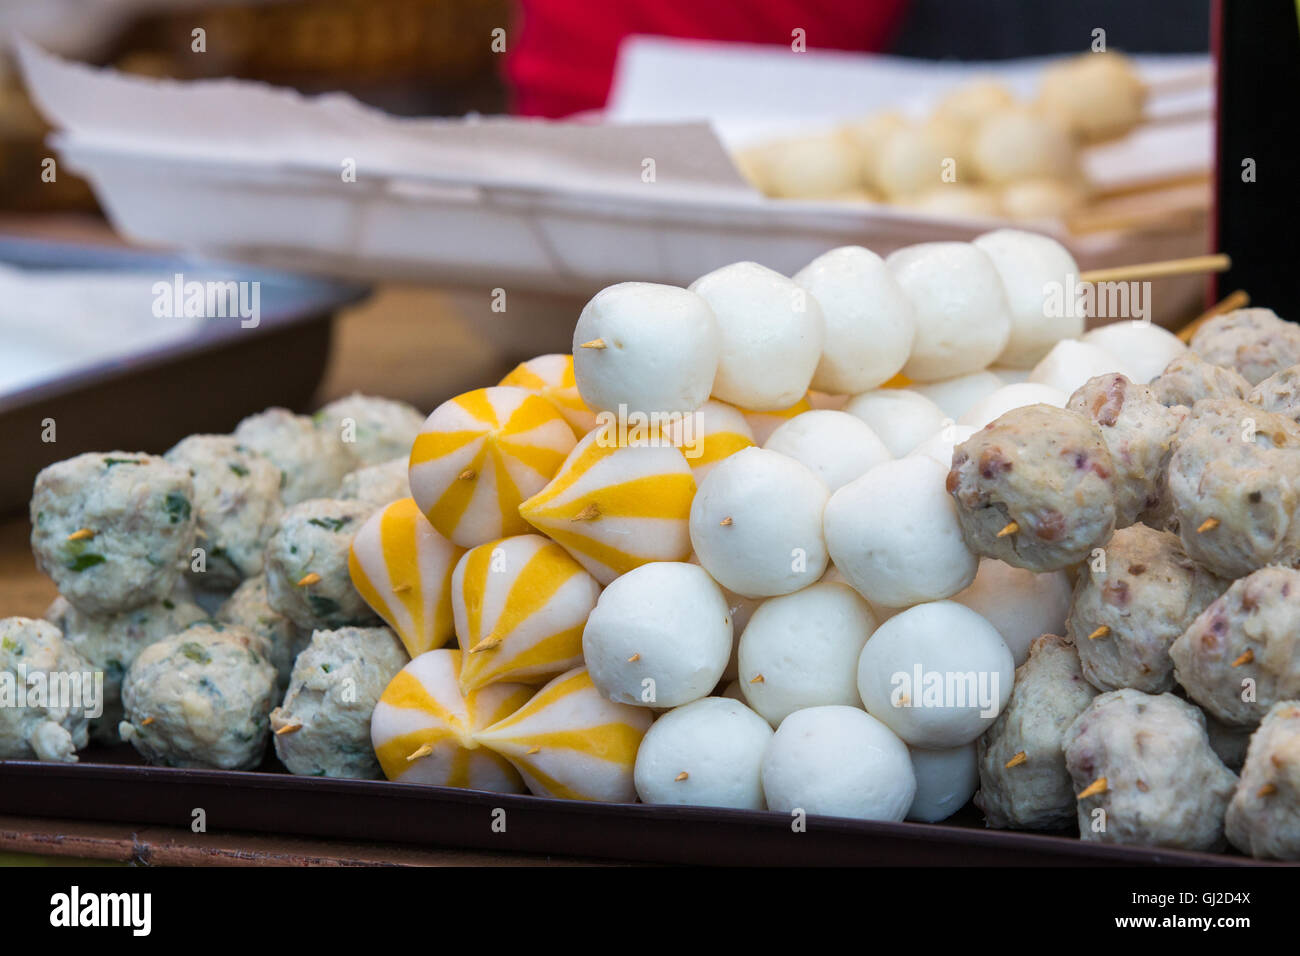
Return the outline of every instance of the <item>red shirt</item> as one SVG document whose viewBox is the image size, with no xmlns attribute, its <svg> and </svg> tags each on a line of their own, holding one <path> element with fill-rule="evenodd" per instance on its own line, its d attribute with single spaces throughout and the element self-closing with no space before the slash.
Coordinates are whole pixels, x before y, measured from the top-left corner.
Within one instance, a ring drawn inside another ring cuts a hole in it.
<svg viewBox="0 0 1300 956">
<path fill-rule="evenodd" d="M 795 28 L 803 29 L 807 49 L 878 51 L 884 49 L 898 25 L 906 0 L 518 0 L 517 22 L 507 37 L 506 73 L 513 90 L 513 110 L 520 115 L 559 117 L 604 106 L 612 81 L 620 40 L 631 33 L 693 39 L 720 40 L 790 46 Z"/>
</svg>

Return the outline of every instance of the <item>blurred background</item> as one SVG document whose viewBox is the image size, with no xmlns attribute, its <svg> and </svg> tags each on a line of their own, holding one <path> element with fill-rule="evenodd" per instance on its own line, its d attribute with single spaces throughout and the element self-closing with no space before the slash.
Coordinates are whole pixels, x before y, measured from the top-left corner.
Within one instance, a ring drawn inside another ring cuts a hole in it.
<svg viewBox="0 0 1300 956">
<path fill-rule="evenodd" d="M 663 115 L 674 121 L 692 118 L 692 93 L 711 99 L 686 68 L 678 75 L 644 75 L 654 57 L 629 58 L 649 36 L 687 42 L 649 50 L 692 56 L 694 40 L 744 44 L 735 50 L 801 52 L 851 66 L 885 54 L 913 64 L 918 84 L 861 89 L 862 115 L 905 100 L 954 65 L 975 61 L 1011 68 L 1026 58 L 1086 54 L 1102 29 L 1107 47 L 1132 55 L 1187 55 L 1175 62 L 1201 64 L 1197 169 L 1178 208 L 1145 225 L 1156 239 L 1141 249 L 1204 252 L 1215 244 L 1210 198 L 1215 88 L 1209 55 L 1215 34 L 1236 21 L 1241 44 L 1273 42 L 1276 61 L 1296 69 L 1293 0 L 1217 5 L 1208 0 L 980 0 L 621 0 L 87 0 L 0 0 L 0 34 L 7 47 L 19 35 L 59 57 L 164 82 L 239 79 L 314 94 L 341 92 L 394 117 L 516 117 L 643 120 L 646 89 L 676 90 Z M 289 325 L 270 324 L 242 351 L 216 341 L 189 352 L 176 345 L 177 324 L 150 355 L 129 355 L 106 315 L 114 296 L 100 284 L 69 293 L 49 278 L 81 277 L 87 248 L 121 250 L 132 243 L 114 228 L 115 210 L 64 161 L 55 182 L 42 180 L 43 165 L 64 148 L 27 91 L 15 56 L 5 52 L 0 67 L 0 293 L 21 304 L 0 321 L 0 441 L 30 445 L 31 426 L 57 399 L 82 410 L 82 442 L 97 448 L 111 435 L 153 450 L 197 429 L 226 430 L 247 412 L 275 401 L 305 410 L 353 390 L 393 396 L 426 409 L 461 391 L 495 381 L 516 362 L 541 351 L 566 350 L 572 322 L 590 288 L 511 285 L 510 317 L 493 315 L 493 281 L 421 281 L 419 271 L 311 263 L 311 277 L 267 273 Z M 794 227 L 889 250 L 871 237 L 882 221 L 905 243 L 934 237 L 928 218 L 879 206 L 769 201 L 771 232 Z M 417 231 L 407 245 L 472 243 L 489 216 L 470 209 L 466 218 Z M 1212 290 L 1198 279 L 1184 289 L 1158 321 L 1177 326 L 1203 309 Z M 12 465 L 0 486 L 0 508 L 13 505 L 41 460 Z M 240 276 L 285 262 L 252 243 L 239 249 Z M 724 192 L 735 209 L 762 201 L 728 165 Z M 320 227 L 314 211 L 282 225 L 310 248 Z M 155 223 L 199 214 L 169 199 L 156 198 L 150 215 Z M 1292 124 L 1250 141 L 1250 156 L 1282 148 Z M 1264 110 L 1259 93 L 1286 80 L 1260 75 L 1236 84 Z M 744 106 L 750 117 L 787 120 L 762 93 Z M 1290 201 L 1262 188 L 1279 229 Z M 673 240 L 655 231 L 651 216 L 646 248 L 671 251 Z M 148 412 L 95 417 L 86 409 L 134 408 L 151 402 Z M 171 274 L 168 259 L 136 261 L 150 275 Z M 1278 270 L 1226 280 L 1266 287 Z M 97 266 L 96 280 L 131 263 L 109 258 Z M 730 151 L 724 117 L 704 116 Z M 1254 219 L 1229 216 L 1240 234 L 1259 232 Z M 423 189 L 393 202 L 419 204 L 438 191 Z M 696 276 L 714 265 L 688 259 L 679 269 Z M 203 402 L 178 399 L 202 380 Z M 32 382 L 42 364 L 67 373 Z M 1241 80 L 1252 57 L 1243 52 L 1233 61 Z M 1025 86 L 1044 68 L 1026 60 Z M 837 110 L 860 93 L 839 88 Z M 617 240 L 583 240 L 590 247 L 617 246 Z M 853 223 L 878 224 L 857 239 Z M 990 227 L 976 217 L 970 235 Z M 168 247 L 150 255 L 194 252 Z M 762 259 L 779 269 L 800 265 Z M 1085 245 L 1097 226 L 1079 232 Z"/>
</svg>

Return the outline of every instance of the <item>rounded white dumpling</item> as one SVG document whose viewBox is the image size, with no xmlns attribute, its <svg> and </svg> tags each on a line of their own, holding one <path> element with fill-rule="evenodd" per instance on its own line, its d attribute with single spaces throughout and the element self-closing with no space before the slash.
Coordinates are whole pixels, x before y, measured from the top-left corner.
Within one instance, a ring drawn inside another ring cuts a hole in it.
<svg viewBox="0 0 1300 956">
<path fill-rule="evenodd" d="M 825 509 L 826 542 L 833 563 L 858 592 L 874 603 L 890 607 L 901 607 L 948 597 L 967 587 L 975 577 L 979 560 L 964 542 L 954 502 L 944 486 L 949 469 L 925 455 L 885 462 L 833 494 Z"/>
<path fill-rule="evenodd" d="M 950 218 L 982 218 L 993 219 L 1000 218 L 1000 202 L 997 192 L 985 187 L 967 185 L 956 182 L 951 182 L 931 189 L 924 193 L 910 197 L 900 203 L 906 207 L 932 215 Z"/>
<path fill-rule="evenodd" d="M 1048 236 L 1016 229 L 999 229 L 977 237 L 973 243 L 989 256 L 1001 277 L 1011 315 L 1011 333 L 1004 349 L 997 359 L 998 364 L 1031 369 L 1058 341 L 1082 335 L 1085 318 L 1067 297 L 1079 274 L 1078 264 L 1067 248 Z"/>
<path fill-rule="evenodd" d="M 1085 142 L 1100 142 L 1126 134 L 1141 122 L 1146 96 L 1146 87 L 1132 61 L 1120 54 L 1090 52 L 1054 64 L 1044 71 L 1041 79 L 1038 104 L 1041 110 Z"/>
<path fill-rule="evenodd" d="M 1038 178 L 1068 180 L 1077 176 L 1077 155 L 1069 134 L 1051 121 L 1027 108 L 1012 106 L 991 114 L 978 124 L 971 147 L 973 162 L 981 179 L 998 185 Z"/>
<path fill-rule="evenodd" d="M 574 375 L 581 398 L 590 408 L 618 413 L 622 407 L 631 412 L 653 413 L 692 412 L 705 403 L 712 388 L 721 350 L 721 334 L 709 305 L 696 293 L 674 286 L 643 282 L 624 282 L 602 289 L 584 307 L 575 326 L 573 339 Z"/>
<path fill-rule="evenodd" d="M 793 280 L 815 297 L 821 308 L 825 330 L 823 350 L 812 380 L 812 388 L 832 393 L 853 394 L 877 387 L 897 374 L 908 358 L 914 337 L 913 308 L 880 256 L 860 246 L 844 246 L 819 256 L 793 276 Z"/>
<path fill-rule="evenodd" d="M 800 710 L 786 718 L 773 736 L 762 762 L 761 779 L 769 810 L 873 820 L 903 821 L 915 795 L 916 782 L 908 749 L 885 725 L 856 707 L 833 705 Z"/>
<path fill-rule="evenodd" d="M 910 355 L 901 372 L 917 382 L 938 381 L 985 369 L 1005 348 L 1011 329 L 1010 311 L 1000 276 L 991 259 L 979 247 L 963 242 L 932 242 L 905 247 L 894 252 L 885 260 L 915 310 L 916 332 Z"/>
<path fill-rule="evenodd" d="M 907 816 L 908 820 L 932 823 L 946 820 L 968 803 L 979 785 L 976 743 L 972 742 L 958 747 L 931 750 L 909 747 L 916 782 L 916 792 Z"/>
<path fill-rule="evenodd" d="M 814 706 L 836 704 L 859 706 L 855 675 L 858 656 L 877 623 L 866 601 L 845 583 L 820 582 L 798 592 L 765 600 L 755 611 L 739 642 L 739 678 L 750 706 L 774 726 L 795 711 Z"/>
<path fill-rule="evenodd" d="M 692 502 L 689 525 L 692 545 L 704 569 L 724 587 L 746 597 L 763 597 L 794 592 L 820 579 L 828 560 L 821 520 L 829 494 L 826 485 L 805 466 L 781 453 L 749 447 L 723 460 L 702 482 Z"/>
<path fill-rule="evenodd" d="M 842 411 L 814 410 L 797 415 L 772 433 L 763 448 L 783 454 L 803 464 L 823 481 L 831 492 L 865 473 L 876 465 L 893 457 L 888 448 L 862 419 Z"/>
<path fill-rule="evenodd" d="M 947 416 L 937 404 L 919 393 L 908 389 L 881 388 L 852 397 L 843 410 L 863 420 L 896 458 L 904 456 L 924 440 L 943 427 Z"/>
<path fill-rule="evenodd" d="M 832 133 L 788 139 L 765 144 L 747 153 L 765 190 L 774 196 L 785 198 L 825 198 L 854 190 L 860 187 L 860 165 L 856 150 L 845 138 Z"/>
<path fill-rule="evenodd" d="M 1124 359 L 1096 345 L 1073 339 L 1068 339 L 1057 343 L 1051 350 L 1033 369 L 1028 382 L 1048 385 L 1061 391 L 1068 397 L 1089 380 L 1095 376 L 1113 373 L 1123 374 L 1132 381 L 1137 381 L 1137 374 Z"/>
<path fill-rule="evenodd" d="M 1015 96 L 1004 84 L 992 78 L 980 77 L 961 83 L 943 96 L 934 106 L 934 115 L 955 123 L 970 127 L 990 114 L 1015 103 Z"/>
<path fill-rule="evenodd" d="M 643 803 L 758 809 L 765 807 L 760 775 L 763 756 L 774 734 L 770 725 L 741 701 L 727 697 L 709 697 L 678 707 L 661 716 L 646 733 L 637 752 L 634 774 L 636 790 Z"/>
<path fill-rule="evenodd" d="M 893 199 L 915 195 L 941 184 L 945 169 L 945 160 L 951 158 L 945 144 L 935 131 L 923 125 L 906 125 L 895 130 L 879 147 L 873 167 L 875 184 L 883 194 Z"/>
<path fill-rule="evenodd" d="M 1030 643 L 1043 634 L 1063 634 L 1072 599 L 1072 584 L 1066 571 L 1038 573 L 1015 567 L 993 558 L 982 558 L 974 583 L 951 599 L 968 607 L 982 616 L 998 630 L 1010 649 L 1017 667 L 1026 660 Z"/>
<path fill-rule="evenodd" d="M 948 417 L 955 420 L 975 404 L 993 393 L 1006 383 L 992 371 L 984 370 L 953 378 L 929 383 L 920 383 L 913 386 L 913 390 L 935 402 Z"/>
<path fill-rule="evenodd" d="M 712 392 L 717 398 L 751 411 L 773 411 L 787 408 L 804 398 L 821 357 L 825 335 L 823 314 L 816 298 L 786 276 L 753 262 L 740 262 L 717 269 L 697 279 L 689 289 L 703 298 L 712 309 L 721 333 L 721 351 Z"/>
<path fill-rule="evenodd" d="M 1131 380 L 1142 384 L 1148 384 L 1162 373 L 1170 363 L 1188 351 L 1188 346 L 1173 333 L 1148 321 L 1129 320 L 1114 323 L 1095 329 L 1083 335 L 1082 342 L 1100 348 L 1114 355 L 1122 356 L 1136 377 Z"/>
<path fill-rule="evenodd" d="M 652 562 L 638 567 L 615 579 L 605 588 L 587 620 L 582 639 L 583 652 L 592 681 L 605 697 L 617 703 L 658 708 L 676 707 L 707 696 L 720 680 L 731 656 L 733 635 L 729 608 L 720 588 L 700 566 L 674 562 Z"/>
<path fill-rule="evenodd" d="M 940 601 L 908 608 L 880 626 L 863 649 L 858 668 L 858 689 L 866 709 L 911 746 L 933 749 L 956 747 L 973 741 L 992 724 L 1010 696 L 1014 674 L 1013 654 L 993 625 L 971 609 L 951 601 Z"/>
<path fill-rule="evenodd" d="M 1079 208 L 1087 198 L 1083 185 L 1076 181 L 1064 181 L 1051 178 L 1034 178 L 1005 184 L 1000 194 L 1000 204 L 1006 218 L 1022 221 L 1058 220 Z"/>
<path fill-rule="evenodd" d="M 978 403 L 960 417 L 959 424 L 979 430 L 1012 409 L 1037 404 L 1045 404 L 1064 409 L 1070 394 L 1050 385 L 1028 382 L 1006 385 Z"/>
<path fill-rule="evenodd" d="M 946 468 L 950 468 L 955 447 L 969 439 L 977 429 L 971 426 L 949 423 L 910 452 L 908 456 L 927 456 Z"/>
</svg>

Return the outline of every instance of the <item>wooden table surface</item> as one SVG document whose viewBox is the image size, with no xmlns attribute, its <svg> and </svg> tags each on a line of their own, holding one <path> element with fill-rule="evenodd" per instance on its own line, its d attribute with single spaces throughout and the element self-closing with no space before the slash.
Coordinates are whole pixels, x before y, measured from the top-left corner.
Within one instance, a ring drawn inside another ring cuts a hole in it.
<svg viewBox="0 0 1300 956">
<path fill-rule="evenodd" d="M 455 296 L 434 288 L 395 285 L 380 287 L 368 301 L 345 311 L 336 319 L 331 359 L 317 396 L 317 405 L 354 391 L 403 399 L 427 410 L 459 391 L 495 383 L 519 357 L 504 354 L 493 340 L 477 333 L 474 319 L 457 309 Z M 122 863 L 240 865 L 531 865 L 585 861 L 483 852 L 442 851 L 243 834 L 202 834 L 160 827 L 0 816 L 0 865 L 76 859 Z M 30 526 L 25 514 L 0 515 L 0 616 L 40 617 L 57 594 L 53 584 L 36 569 L 29 547 Z M 103 221 L 85 218 L 0 218 L 0 232 L 91 242 L 117 241 Z"/>
</svg>

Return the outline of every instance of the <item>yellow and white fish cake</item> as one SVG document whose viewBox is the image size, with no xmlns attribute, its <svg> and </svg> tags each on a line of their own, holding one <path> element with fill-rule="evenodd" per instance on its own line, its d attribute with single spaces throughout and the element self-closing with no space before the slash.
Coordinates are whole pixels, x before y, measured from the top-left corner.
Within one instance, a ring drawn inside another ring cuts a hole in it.
<svg viewBox="0 0 1300 956">
<path fill-rule="evenodd" d="M 464 788 L 497 792 L 525 792 L 522 777 L 506 759 L 479 744 L 474 735 L 485 727 L 510 715 L 526 703 L 534 689 L 520 684 L 500 683 L 463 695 L 458 681 L 463 653 L 452 649 L 440 649 L 417 656 L 395 675 L 376 704 L 371 719 L 371 739 L 377 759 L 387 779 L 403 783 Z"/>
<path fill-rule="evenodd" d="M 583 663 L 582 642 L 583 627 L 599 596 L 600 584 L 559 545 L 539 535 L 528 534 L 490 542 L 468 551 L 455 567 L 451 580 L 451 599 L 456 631 L 465 656 L 459 680 L 466 691 L 504 680 L 538 684 Z"/>
<path fill-rule="evenodd" d="M 738 451 L 755 444 L 753 433 L 743 413 L 738 409 L 721 401 L 711 399 L 693 413 L 688 414 L 673 422 L 666 431 L 673 443 L 683 452 L 698 485 L 716 464 Z"/>
<path fill-rule="evenodd" d="M 360 528 L 351 543 L 348 563 L 352 584 L 370 607 L 395 631 L 412 658 L 444 645 L 454 634 L 450 589 L 452 572 L 464 551 L 440 535 L 425 517 L 412 498 L 405 498 L 377 510 Z"/>
<path fill-rule="evenodd" d="M 409 477 L 412 496 L 437 531 L 456 545 L 468 548 L 508 535 L 527 532 L 527 526 L 517 511 L 520 503 L 546 486 L 575 444 L 573 430 L 551 402 L 522 388 L 498 386 L 466 392 L 444 403 L 432 412 L 411 449 Z"/>
<path fill-rule="evenodd" d="M 648 709 L 610 702 L 599 693 L 585 668 L 578 668 L 556 677 L 514 714 L 476 734 L 476 739 L 510 761 L 521 774 L 530 791 L 539 796 L 607 802 L 635 802 L 634 766 L 639 745 L 653 718 Z"/>
<path fill-rule="evenodd" d="M 619 443 L 613 430 L 598 428 L 580 440 L 551 482 L 520 506 L 519 512 L 526 521 L 560 544 L 604 586 L 623 573 L 651 561 L 682 561 L 691 553 L 688 520 L 696 483 L 683 453 L 657 432 L 633 443 Z"/>
<path fill-rule="evenodd" d="M 596 413 L 582 399 L 577 386 L 572 355 L 565 353 L 555 353 L 535 357 L 519 364 L 499 382 L 499 386 L 511 386 L 523 388 L 540 396 L 553 404 L 572 428 L 577 437 L 581 437 L 597 426 Z"/>
</svg>

